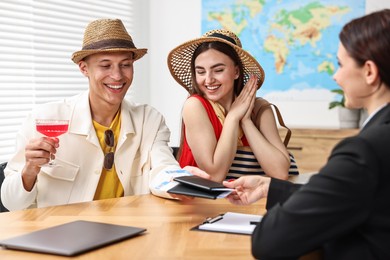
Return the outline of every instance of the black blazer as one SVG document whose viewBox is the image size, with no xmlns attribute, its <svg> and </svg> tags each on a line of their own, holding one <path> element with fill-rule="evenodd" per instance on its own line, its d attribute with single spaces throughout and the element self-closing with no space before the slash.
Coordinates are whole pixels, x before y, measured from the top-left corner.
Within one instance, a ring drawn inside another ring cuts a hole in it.
<svg viewBox="0 0 390 260">
<path fill-rule="evenodd" d="M 252 253 L 256 258 L 265 259 L 295 259 L 309 252 L 319 249 L 323 251 L 325 259 L 339 260 L 374 259 L 390 259 L 390 105 L 387 105 L 373 117 L 357 136 L 348 138 L 340 142 L 333 150 L 326 165 L 304 185 L 293 184 L 287 181 L 272 179 L 269 190 L 267 202 L 267 212 L 262 221 L 256 228 L 252 236 Z"/>
</svg>

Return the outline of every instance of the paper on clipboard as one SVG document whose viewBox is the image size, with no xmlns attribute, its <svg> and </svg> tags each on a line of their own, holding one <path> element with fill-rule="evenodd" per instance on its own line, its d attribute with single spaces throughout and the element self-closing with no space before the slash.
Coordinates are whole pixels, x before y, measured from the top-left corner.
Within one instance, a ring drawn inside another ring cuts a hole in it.
<svg viewBox="0 0 390 260">
<path fill-rule="evenodd" d="M 240 234 L 244 234 L 251 235 L 257 224 L 250 224 L 256 222 L 260 222 L 263 216 L 260 215 L 228 212 L 224 214 L 219 216 L 218 216 L 213 219 L 208 219 L 202 224 L 201 224 L 193 229 L 197 230 L 208 231 L 228 233 Z"/>
</svg>

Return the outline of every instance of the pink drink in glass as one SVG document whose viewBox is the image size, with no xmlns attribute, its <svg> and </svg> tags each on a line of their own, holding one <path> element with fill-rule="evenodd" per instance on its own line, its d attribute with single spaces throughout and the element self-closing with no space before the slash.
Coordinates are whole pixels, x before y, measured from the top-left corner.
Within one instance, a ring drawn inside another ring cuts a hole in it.
<svg viewBox="0 0 390 260">
<path fill-rule="evenodd" d="M 40 133 L 50 138 L 57 137 L 67 132 L 68 130 L 69 121 L 67 120 L 46 119 L 36 119 L 36 130 Z M 49 163 L 45 165 L 48 166 L 54 166 L 55 164 L 54 160 L 52 159 L 52 155 L 50 155 Z"/>
<path fill-rule="evenodd" d="M 68 123 L 54 124 L 53 124 L 49 122 L 47 123 L 37 124 L 36 127 L 37 131 L 41 133 L 46 136 L 51 137 L 56 137 L 65 133 L 68 131 Z"/>
</svg>

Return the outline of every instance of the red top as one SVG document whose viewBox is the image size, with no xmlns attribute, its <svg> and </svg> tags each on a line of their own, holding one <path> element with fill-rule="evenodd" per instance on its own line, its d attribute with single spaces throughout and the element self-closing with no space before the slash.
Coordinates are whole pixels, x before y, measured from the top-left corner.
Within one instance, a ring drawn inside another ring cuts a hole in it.
<svg viewBox="0 0 390 260">
<path fill-rule="evenodd" d="M 189 96 L 192 97 L 197 98 L 202 104 L 206 110 L 207 113 L 210 121 L 214 129 L 216 139 L 219 140 L 222 130 L 223 126 L 217 116 L 212 106 L 208 100 L 201 96 L 197 94 L 196 94 Z M 197 164 L 194 158 L 191 150 L 187 142 L 185 134 L 185 125 L 183 124 L 184 137 L 182 150 L 181 153 L 179 160 L 180 167 L 189 166 L 193 166 L 197 167 Z M 242 136 L 243 145 L 248 146 L 248 143 L 245 137 L 246 136 Z"/>
</svg>

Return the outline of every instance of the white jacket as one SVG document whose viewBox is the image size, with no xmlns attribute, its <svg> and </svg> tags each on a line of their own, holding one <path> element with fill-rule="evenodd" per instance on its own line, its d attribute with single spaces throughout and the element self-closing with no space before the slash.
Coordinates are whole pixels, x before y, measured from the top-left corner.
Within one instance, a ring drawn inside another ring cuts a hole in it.
<svg viewBox="0 0 390 260">
<path fill-rule="evenodd" d="M 17 152 L 8 163 L 5 172 L 5 178 L 1 190 L 1 198 L 4 206 L 10 210 L 16 210 L 31 207 L 42 207 L 88 201 L 93 200 L 103 166 L 104 155 L 96 135 L 92 122 L 88 97 L 88 91 L 79 95 L 62 101 L 43 105 L 47 113 L 66 114 L 70 115 L 69 132 L 59 137 L 61 146 L 57 149 L 56 158 L 56 167 L 42 167 L 33 189 L 29 192 L 23 188 L 21 173 L 25 163 L 25 147 L 29 140 L 40 135 L 36 130 L 34 111 L 28 116 L 17 136 Z M 156 189 L 160 182 L 170 181 L 173 169 L 180 169 L 168 145 L 170 132 L 165 123 L 163 116 L 153 108 L 147 105 L 140 105 L 124 100 L 121 105 L 121 128 L 116 150 L 114 162 L 119 179 L 124 189 L 124 196 L 150 193 L 150 188 L 155 195 L 170 197 Z"/>
</svg>

